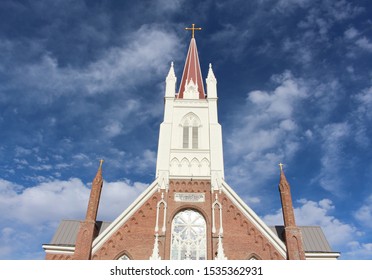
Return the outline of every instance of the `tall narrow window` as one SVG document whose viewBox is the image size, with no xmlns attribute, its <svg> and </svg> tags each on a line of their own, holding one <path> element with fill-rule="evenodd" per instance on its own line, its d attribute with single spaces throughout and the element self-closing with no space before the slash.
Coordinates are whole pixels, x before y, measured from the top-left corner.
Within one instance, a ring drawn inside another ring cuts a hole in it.
<svg viewBox="0 0 372 280">
<path fill-rule="evenodd" d="M 183 148 L 189 148 L 189 128 L 188 126 L 184 126 L 183 129 Z"/>
<path fill-rule="evenodd" d="M 207 255 L 206 250 L 206 222 L 203 216 L 199 212 L 189 209 L 180 212 L 175 216 L 172 222 L 171 250 L 171 260 L 205 260 Z"/>
<path fill-rule="evenodd" d="M 198 127 L 194 126 L 193 128 L 192 126 L 192 147 L 193 149 L 197 149 L 198 147 Z"/>
<path fill-rule="evenodd" d="M 201 127 L 201 123 L 199 118 L 198 117 L 198 116 L 193 113 L 188 113 L 188 114 L 184 116 L 180 124 L 182 136 L 182 148 L 185 149 L 199 149 L 200 145 L 199 140 L 199 133 L 200 135 L 199 128 Z"/>
</svg>

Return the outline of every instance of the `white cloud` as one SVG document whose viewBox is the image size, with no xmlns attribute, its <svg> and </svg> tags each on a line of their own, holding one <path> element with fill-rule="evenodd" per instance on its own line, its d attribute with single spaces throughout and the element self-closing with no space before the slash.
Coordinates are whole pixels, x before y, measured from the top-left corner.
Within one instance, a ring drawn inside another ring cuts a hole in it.
<svg viewBox="0 0 372 280">
<path fill-rule="evenodd" d="M 132 203 L 148 186 L 148 184 L 140 183 L 138 182 L 132 183 L 128 181 L 120 181 L 116 182 L 104 182 L 104 185 L 102 191 L 100 207 L 98 215 L 98 219 L 108 221 L 112 221 Z"/>
<path fill-rule="evenodd" d="M 239 110 L 235 108 L 236 112 L 236 119 L 231 122 L 234 126 L 229 134 L 231 135 L 227 140 L 227 157 L 236 159 L 236 166 L 228 167 L 229 180 L 234 185 L 249 181 L 255 185 L 259 185 L 263 182 L 268 179 L 268 175 L 272 174 L 277 168 L 277 164 L 282 161 L 289 161 L 299 148 L 299 143 L 301 136 L 301 130 L 296 121 L 296 115 L 294 112 L 299 109 L 299 103 L 307 97 L 307 88 L 304 82 L 300 79 L 295 78 L 290 72 L 286 71 L 280 75 L 276 75 L 272 77 L 272 81 L 277 84 L 276 88 L 272 91 L 262 91 L 258 90 L 249 92 L 246 99 L 246 105 Z M 249 188 L 254 191 L 254 185 Z"/>
<path fill-rule="evenodd" d="M 349 118 L 353 121 L 354 129 L 354 138 L 357 143 L 358 147 L 368 148 L 370 144 L 370 138 L 367 133 L 370 131 L 369 124 L 372 117 L 372 86 L 364 89 L 357 94 L 353 96 L 356 105 Z"/>
<path fill-rule="evenodd" d="M 283 130 L 289 131 L 296 130 L 297 126 L 295 122 L 294 121 L 290 119 L 285 119 L 287 120 L 283 120 L 280 124 L 280 128 L 285 129 Z"/>
<path fill-rule="evenodd" d="M 157 153 L 156 152 L 148 149 L 145 149 L 141 154 L 128 158 L 125 162 L 125 168 L 131 170 L 136 170 L 136 172 L 148 172 L 153 173 L 155 169 Z"/>
<path fill-rule="evenodd" d="M 57 180 L 43 183 L 39 185 L 30 188 L 24 189 L 20 192 L 16 192 L 17 186 L 13 186 L 11 182 L 7 182 L 8 187 L 6 192 L 1 193 L 0 202 L 1 213 L 8 213 L 0 218 L 2 221 L 11 220 L 30 225 L 38 225 L 59 220 L 64 216 L 67 218 L 77 218 L 83 211 L 85 205 L 87 205 L 87 201 L 89 194 L 88 190 L 79 179 L 71 179 L 67 181 L 61 181 Z"/>
<path fill-rule="evenodd" d="M 294 208 L 296 224 L 300 226 L 309 225 L 316 225 L 321 226 L 327 238 L 331 245 L 333 250 L 338 250 L 346 244 L 356 239 L 356 233 L 357 231 L 355 227 L 341 221 L 331 214 L 331 213 L 335 208 L 332 201 L 328 199 L 323 199 L 317 202 L 304 199 L 299 200 L 300 206 Z M 270 225 L 283 225 L 282 210 L 280 209 L 274 214 L 270 214 L 263 217 L 263 220 Z"/>
<path fill-rule="evenodd" d="M 305 136 L 309 139 L 311 139 L 313 136 L 313 132 L 309 129 L 305 131 Z"/>
<path fill-rule="evenodd" d="M 354 213 L 354 217 L 367 228 L 372 228 L 372 223 L 371 225 L 372 217 L 372 195 L 370 195 L 365 201 L 363 205 Z"/>
<path fill-rule="evenodd" d="M 156 3 L 157 10 L 162 13 L 168 13 L 173 11 L 177 11 L 181 8 L 185 1 L 186 0 L 176 0 L 172 1 L 166 0 L 157 0 Z"/>
<path fill-rule="evenodd" d="M 321 169 L 318 179 L 320 186 L 336 195 L 340 195 L 343 188 L 343 183 L 339 175 L 340 171 L 345 167 L 343 150 L 345 141 L 350 135 L 351 129 L 350 125 L 346 122 L 341 123 L 333 123 L 325 125 L 326 126 L 321 129 L 322 145 L 323 154 L 321 158 Z"/>
<path fill-rule="evenodd" d="M 95 94 L 129 87 L 150 78 L 155 74 L 164 74 L 168 65 L 163 61 L 170 61 L 172 57 L 177 49 L 177 41 L 175 36 L 171 33 L 163 32 L 157 29 L 153 29 L 147 26 L 144 26 L 129 35 L 127 39 L 128 44 L 121 47 L 112 47 L 103 53 L 101 57 L 82 68 L 63 67 L 59 64 L 57 59 L 48 53 L 44 54 L 41 59 L 33 64 L 24 65 L 22 68 L 22 74 L 17 77 L 17 84 L 39 89 L 45 96 L 41 99 L 45 102 L 49 102 L 53 99 L 53 95 L 71 93 L 80 90 L 80 94 Z"/>
<path fill-rule="evenodd" d="M 372 52 L 372 43 L 365 37 L 363 37 L 361 38 L 356 41 L 356 45 L 365 50 L 368 51 Z"/>
<path fill-rule="evenodd" d="M 118 135 L 122 132 L 122 129 L 123 127 L 121 123 L 117 121 L 112 121 L 112 122 L 107 124 L 104 128 L 105 132 L 108 137 L 114 137 Z"/>
<path fill-rule="evenodd" d="M 52 237 L 54 231 L 61 219 L 74 219 L 83 220 L 85 216 L 90 190 L 84 185 L 80 179 L 73 178 L 66 181 L 56 180 L 45 182 L 29 188 L 25 188 L 6 180 L 0 179 L 0 211 L 2 214 L 0 217 L 0 259 L 6 259 L 10 256 L 17 256 L 22 259 L 43 258 L 43 255 L 40 242 L 48 243 Z M 115 182 L 104 182 L 98 214 L 98 218 L 108 221 L 112 221 L 118 215 L 128 207 L 130 203 L 143 192 L 148 185 L 138 182 L 119 181 Z"/>
<path fill-rule="evenodd" d="M 219 51 L 221 57 L 228 58 L 232 58 L 239 61 L 244 54 L 246 41 L 254 34 L 254 30 L 250 28 L 247 28 L 232 24 L 228 23 L 223 23 L 219 32 L 214 33 L 210 41 L 211 45 L 217 44 L 223 46 Z M 220 3 L 220 8 L 225 9 L 226 7 Z M 220 43 L 223 42 L 223 44 Z"/>
<path fill-rule="evenodd" d="M 348 251 L 344 253 L 346 259 L 360 259 L 371 260 L 372 258 L 372 243 L 362 243 L 355 241 L 354 241 L 347 243 Z"/>
<path fill-rule="evenodd" d="M 355 96 L 356 101 L 358 102 L 357 112 L 361 117 L 365 116 L 368 118 L 372 118 L 372 86 L 370 87 L 365 89 L 356 95 Z"/>
<path fill-rule="evenodd" d="M 358 36 L 359 36 L 359 31 L 353 27 L 351 27 L 345 31 L 344 34 L 345 38 L 351 40 L 349 39 L 353 39 Z"/>
<path fill-rule="evenodd" d="M 144 25 L 136 30 L 131 30 L 126 34 L 117 39 L 123 42 L 120 46 L 111 46 L 97 54 L 84 64 L 71 64 L 66 65 L 52 52 L 47 52 L 40 47 L 40 55 L 27 61 L 19 59 L 18 49 L 10 51 L 9 55 L 15 62 L 7 64 L 7 81 L 4 87 L 19 94 L 7 94 L 6 99 L 19 104 L 16 109 L 20 111 L 19 118 L 25 117 L 28 111 L 34 111 L 42 107 L 40 118 L 45 118 L 43 122 L 31 122 L 33 134 L 29 137 L 35 141 L 47 141 L 54 135 L 64 132 L 73 142 L 85 138 L 87 143 L 94 145 L 93 139 L 109 141 L 113 137 L 129 132 L 136 128 L 149 118 L 160 115 L 162 111 L 161 87 L 157 83 L 162 83 L 169 67 L 169 62 L 178 58 L 178 52 L 181 47 L 175 33 L 160 29 L 156 26 Z M 19 156 L 32 153 L 32 150 L 20 150 L 16 151 Z M 152 90 L 140 90 L 150 85 Z M 22 102 L 16 102 L 21 94 Z M 64 110 L 53 110 L 62 106 Z M 18 45 L 15 41 L 8 44 Z M 77 127 L 82 133 L 76 133 Z M 57 148 L 60 143 L 54 143 Z M 60 101 L 65 98 L 68 102 Z"/>
<path fill-rule="evenodd" d="M 291 11 L 294 8 L 300 7 L 303 8 L 310 6 L 308 5 L 313 1 L 309 0 L 279 0 L 277 3 L 276 9 L 278 9 L 283 12 Z"/>
<path fill-rule="evenodd" d="M 33 187 L 25 188 L 5 180 L 0 179 L 0 211 L 7 214 L 2 216 L 0 220 L 3 221 L 13 220 L 21 223 L 35 226 L 47 223 L 59 221 L 61 219 L 83 219 L 86 209 L 90 191 L 78 178 L 72 178 L 66 181 L 56 180 L 41 183 Z M 102 194 L 101 205 L 99 211 L 106 219 L 113 219 L 118 212 L 125 210 L 128 205 L 144 190 L 147 185 L 139 182 L 131 183 L 128 181 L 119 181 L 117 182 L 104 182 Z"/>
</svg>

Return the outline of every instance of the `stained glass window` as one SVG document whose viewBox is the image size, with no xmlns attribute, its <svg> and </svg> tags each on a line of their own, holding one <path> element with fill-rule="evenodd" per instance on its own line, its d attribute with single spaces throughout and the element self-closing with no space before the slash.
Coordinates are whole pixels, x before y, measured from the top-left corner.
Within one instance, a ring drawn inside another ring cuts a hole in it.
<svg viewBox="0 0 372 280">
<path fill-rule="evenodd" d="M 172 222 L 171 256 L 171 260 L 206 260 L 206 222 L 203 216 L 198 212 L 190 209 L 179 212 L 175 217 Z"/>
</svg>

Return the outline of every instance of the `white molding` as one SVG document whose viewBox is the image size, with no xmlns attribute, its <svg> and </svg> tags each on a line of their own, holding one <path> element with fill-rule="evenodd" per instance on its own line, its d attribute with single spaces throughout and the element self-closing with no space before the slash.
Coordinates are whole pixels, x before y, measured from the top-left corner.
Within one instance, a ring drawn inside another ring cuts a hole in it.
<svg viewBox="0 0 372 280">
<path fill-rule="evenodd" d="M 158 177 L 153 182 L 134 202 L 117 218 L 95 239 L 92 245 L 92 256 L 112 235 L 112 234 L 116 232 L 138 209 L 143 206 L 144 202 L 146 202 L 158 189 Z"/>
<path fill-rule="evenodd" d="M 67 246 L 51 245 L 46 244 L 42 245 L 42 247 L 45 251 L 46 253 L 53 254 L 58 254 L 73 255 L 75 250 L 75 246 Z"/>
<path fill-rule="evenodd" d="M 258 216 L 235 192 L 222 178 L 222 190 L 229 198 L 238 208 L 245 216 L 269 241 L 278 251 L 282 256 L 282 257 L 286 259 L 286 247 L 283 241 L 279 239 L 279 238 Z"/>
<path fill-rule="evenodd" d="M 307 253 L 305 252 L 306 261 L 307 260 L 337 260 L 337 259 L 340 255 L 340 253 L 336 252 L 323 252 L 311 253 Z"/>
<path fill-rule="evenodd" d="M 175 99 L 174 102 L 174 107 L 182 108 L 185 107 L 190 107 L 190 105 L 194 108 L 208 108 L 208 103 L 207 99 Z"/>
<path fill-rule="evenodd" d="M 171 153 L 176 153 L 174 154 L 178 153 L 189 154 L 191 151 L 194 155 L 196 152 L 196 154 L 200 153 L 201 154 L 205 153 L 206 154 L 209 156 L 210 149 L 195 149 L 191 148 L 185 149 L 177 148 L 179 149 L 171 149 Z"/>
<path fill-rule="evenodd" d="M 202 175 L 204 176 L 200 176 L 192 175 L 194 176 L 188 175 L 169 175 L 169 179 L 180 179 L 184 180 L 186 179 L 191 181 L 196 180 L 210 180 L 211 178 L 211 176 L 206 176 Z"/>
</svg>

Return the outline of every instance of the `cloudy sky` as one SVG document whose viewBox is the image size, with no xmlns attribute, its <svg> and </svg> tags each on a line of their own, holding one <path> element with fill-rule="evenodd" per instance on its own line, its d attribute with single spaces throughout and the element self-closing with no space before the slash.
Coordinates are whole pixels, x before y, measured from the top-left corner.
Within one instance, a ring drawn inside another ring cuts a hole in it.
<svg viewBox="0 0 372 280">
<path fill-rule="evenodd" d="M 83 219 L 85 214 L 90 185 L 99 165 L 99 159 L 104 158 L 104 188 L 98 218 L 110 221 L 125 209 L 154 179 L 159 126 L 163 116 L 164 81 L 173 60 L 179 82 L 191 34 L 183 29 L 193 23 L 203 28 L 196 36 L 204 79 L 211 61 L 218 82 L 219 120 L 223 128 L 224 151 L 226 180 L 256 213 L 270 225 L 282 223 L 278 190 L 279 172 L 278 163 L 283 161 L 287 178 L 291 184 L 296 217 L 298 225 L 321 225 L 333 249 L 342 253 L 342 259 L 372 259 L 372 66 L 372 2 L 368 0 L 265 0 L 195 1 L 189 0 L 113 1 L 52 0 L 28 1 L 1 0 L 0 8 L 0 259 L 43 259 L 44 255 L 41 245 L 50 241 L 61 219 Z"/>
</svg>

